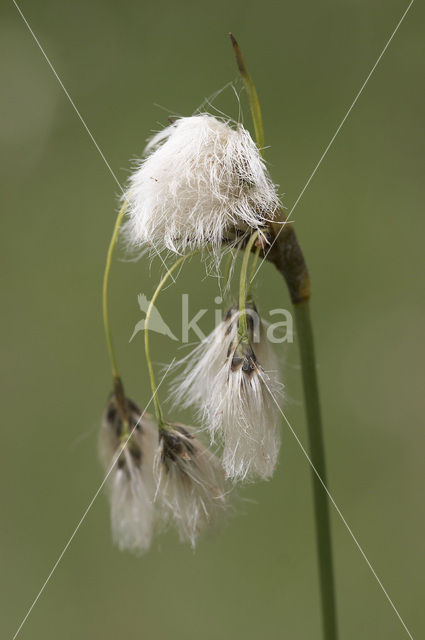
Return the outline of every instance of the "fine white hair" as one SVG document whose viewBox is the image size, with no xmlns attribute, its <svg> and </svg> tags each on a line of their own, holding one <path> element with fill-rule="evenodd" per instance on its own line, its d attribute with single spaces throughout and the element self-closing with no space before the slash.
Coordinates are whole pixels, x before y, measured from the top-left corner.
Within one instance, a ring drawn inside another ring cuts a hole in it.
<svg viewBox="0 0 425 640">
<path fill-rule="evenodd" d="M 209 396 L 214 380 L 227 359 L 227 351 L 232 340 L 230 333 L 234 334 L 234 325 L 237 315 L 237 310 L 234 306 L 227 311 L 224 319 L 218 324 L 212 332 L 208 335 L 185 357 L 175 364 L 175 368 L 184 367 L 181 373 L 171 385 L 171 398 L 175 407 L 187 408 L 194 406 L 200 409 L 198 417 L 204 419 L 204 409 L 207 405 Z M 214 433 L 210 433 L 214 443 Z"/>
<path fill-rule="evenodd" d="M 202 423 L 213 441 L 219 440 L 223 443 L 222 463 L 228 478 L 244 481 L 252 480 L 256 478 L 269 479 L 272 475 L 277 462 L 280 445 L 280 414 L 273 397 L 282 395 L 283 386 L 281 382 L 277 357 L 267 337 L 266 323 L 260 320 L 255 331 L 251 332 L 251 339 L 255 333 L 257 340 L 244 347 L 239 343 L 238 332 L 239 311 L 234 307 L 211 334 L 206 338 L 182 361 L 185 367 L 171 389 L 175 402 L 185 407 L 193 405 L 198 407 Z M 242 356 L 235 357 L 235 352 L 242 349 Z"/>
<path fill-rule="evenodd" d="M 208 114 L 180 118 L 154 136 L 146 147 L 144 159 L 139 162 L 137 168 L 130 178 L 129 185 L 124 197 L 128 204 L 125 232 L 130 247 L 138 249 L 147 245 L 158 251 L 165 249 L 179 253 L 188 248 L 193 249 L 209 246 L 216 250 L 221 248 L 223 241 L 234 241 L 236 235 L 251 229 L 258 229 L 274 216 L 279 204 L 278 196 L 261 155 L 249 132 L 242 125 L 219 119 Z"/>
<path fill-rule="evenodd" d="M 139 554 L 149 550 L 152 538 L 155 518 L 153 502 L 155 489 L 153 474 L 153 463 L 154 453 L 158 443 L 158 433 L 156 425 L 148 415 L 143 415 L 134 403 L 129 400 L 130 418 L 129 431 L 135 431 L 119 456 L 122 446 L 123 430 L 123 422 L 112 399 L 105 414 L 100 435 L 100 452 L 105 468 L 109 471 L 110 467 L 119 455 L 108 480 L 108 485 L 111 509 L 111 525 L 113 541 L 122 550 L 128 550 Z"/>
<path fill-rule="evenodd" d="M 181 425 L 167 426 L 161 432 L 159 445 L 154 462 L 154 473 L 156 481 L 156 500 L 164 524 L 173 523 L 176 527 L 181 541 L 189 541 L 193 548 L 198 536 L 214 523 L 226 506 L 226 494 L 224 473 L 218 458 L 195 437 L 195 429 Z"/>
</svg>

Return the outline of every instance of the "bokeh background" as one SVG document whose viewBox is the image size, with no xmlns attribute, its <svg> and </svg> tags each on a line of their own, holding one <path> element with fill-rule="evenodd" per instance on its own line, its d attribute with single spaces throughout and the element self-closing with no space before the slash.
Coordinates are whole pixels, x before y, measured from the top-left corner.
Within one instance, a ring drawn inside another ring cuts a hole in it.
<svg viewBox="0 0 425 640">
<path fill-rule="evenodd" d="M 314 287 L 313 306 L 331 491 L 415 638 L 424 635 L 423 596 L 425 585 L 424 528 L 424 360 L 423 182 L 424 132 L 424 9 L 418 1 L 412 8 L 292 216 L 310 267 Z M 106 250 L 117 205 L 118 188 L 11 1 L 2 2 L 0 27 L 2 232 L 1 399 L 1 638 L 11 638 L 104 476 L 97 457 L 97 429 L 111 383 L 101 320 L 100 288 Z M 131 159 L 139 155 L 150 132 L 166 124 L 168 113 L 189 115 L 207 98 L 233 81 L 240 94 L 244 121 L 250 126 L 249 112 L 226 34 L 230 29 L 237 35 L 261 96 L 270 168 L 289 208 L 293 204 L 408 3 L 399 0 L 237 1 L 31 0 L 21 0 L 20 6 L 120 181 L 126 181 Z M 194 640 L 321 639 L 309 464 L 285 425 L 279 467 L 272 481 L 241 488 L 233 516 L 217 531 L 204 537 L 195 553 L 179 543 L 173 530 L 156 540 L 150 553 L 140 559 L 119 552 L 111 545 L 107 498 L 100 494 L 18 637 L 45 640 L 170 638 Z M 404 639 L 407 635 L 335 511 L 332 516 L 341 639 Z M 141 337 L 127 342 L 139 314 L 136 294 L 151 295 L 161 271 L 161 263 L 114 261 L 111 298 L 113 328 L 127 390 L 143 407 L 150 395 Z M 194 261 L 160 299 L 160 310 L 175 332 L 180 333 L 180 294 L 190 292 L 191 306 L 211 309 L 201 324 L 205 331 L 213 328 L 217 281 L 204 276 Z M 296 341 L 282 351 L 287 395 L 286 413 L 303 442 L 307 442 Z M 260 310 L 290 305 L 279 275 L 267 264 L 256 282 Z M 170 361 L 177 347 L 168 338 L 154 336 L 152 350 L 158 364 Z M 214 106 L 237 119 L 240 107 L 231 87 L 214 100 Z M 190 414 L 172 414 L 176 418 L 192 420 Z"/>
</svg>

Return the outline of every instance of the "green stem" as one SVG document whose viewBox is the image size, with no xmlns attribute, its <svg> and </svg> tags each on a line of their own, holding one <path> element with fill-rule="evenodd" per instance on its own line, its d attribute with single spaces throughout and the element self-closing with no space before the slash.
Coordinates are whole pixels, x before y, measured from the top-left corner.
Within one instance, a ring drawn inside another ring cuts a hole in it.
<svg viewBox="0 0 425 640">
<path fill-rule="evenodd" d="M 112 261 L 112 257 L 126 209 L 128 205 L 128 201 L 125 201 L 120 210 L 117 216 L 112 235 L 108 249 L 103 280 L 102 300 L 103 310 L 103 318 L 105 334 L 109 357 L 112 369 L 114 379 L 119 379 L 119 376 L 116 357 L 113 345 L 110 327 L 108 305 L 108 291 L 109 279 Z"/>
<path fill-rule="evenodd" d="M 145 320 L 145 328 L 144 339 L 145 353 L 153 397 L 154 407 L 159 429 L 163 427 L 164 423 L 163 416 L 157 392 L 157 387 L 150 354 L 149 335 L 149 324 L 152 311 L 157 298 L 161 290 L 174 271 L 188 258 L 199 252 L 197 250 L 181 257 L 171 266 L 158 285 L 154 293 L 147 310 Z"/>
<path fill-rule="evenodd" d="M 295 319 L 300 355 L 309 440 L 311 461 L 323 482 L 327 487 L 325 455 L 317 374 L 312 326 L 308 299 L 294 304 Z M 316 474 L 312 468 L 312 475 L 316 530 L 316 535 L 321 593 L 323 636 L 324 640 L 337 640 L 337 632 L 335 589 L 331 537 L 329 503 L 326 493 Z"/>
<path fill-rule="evenodd" d="M 249 279 L 248 284 L 248 291 L 247 296 L 249 297 L 251 293 L 252 286 L 252 282 L 254 278 L 258 261 L 260 250 L 261 252 L 261 243 L 258 243 L 258 244 L 255 251 L 254 256 L 251 267 Z"/>
<path fill-rule="evenodd" d="M 267 260 L 273 263 L 284 278 L 293 304 L 300 355 L 311 461 L 326 487 L 326 473 L 325 456 L 313 336 L 309 305 L 311 292 L 309 275 L 302 251 L 292 225 L 285 225 L 281 230 L 277 226 L 271 251 L 266 254 Z M 329 507 L 328 497 L 314 470 L 312 469 L 313 492 L 320 585 L 324 640 L 337 640 L 336 608 Z"/>
<path fill-rule="evenodd" d="M 298 334 L 311 457 L 314 467 L 326 486 L 326 469 L 318 386 L 311 319 L 309 309 L 310 283 L 306 264 L 292 225 L 286 225 L 281 229 L 280 225 L 271 224 L 270 229 L 274 238 L 270 251 L 265 252 L 265 257 L 275 265 L 286 281 L 295 311 L 296 326 Z M 320 581 L 324 640 L 337 640 L 336 612 L 329 507 L 327 496 L 316 474 L 312 471 L 317 545 Z M 264 146 L 264 138 L 261 111 L 257 93 L 237 42 L 231 33 L 230 35 L 238 67 L 248 94 L 256 136 L 257 145 L 262 153 Z M 240 296 L 240 310 L 244 309 L 245 295 L 241 283 Z M 244 259 L 246 269 L 248 260 L 246 251 Z"/>
<path fill-rule="evenodd" d="M 245 307 L 246 309 L 247 283 L 247 271 L 251 250 L 258 236 L 258 231 L 255 231 L 250 237 L 246 246 L 243 257 L 240 276 L 239 299 L 239 333 L 242 341 L 248 341 L 248 331 L 246 314 Z"/>
<path fill-rule="evenodd" d="M 246 65 L 240 48 L 233 34 L 229 34 L 232 43 L 237 65 L 247 92 L 254 126 L 257 147 L 259 148 L 261 155 L 263 155 L 264 145 L 264 133 L 261 109 L 255 85 L 250 75 Z"/>
</svg>

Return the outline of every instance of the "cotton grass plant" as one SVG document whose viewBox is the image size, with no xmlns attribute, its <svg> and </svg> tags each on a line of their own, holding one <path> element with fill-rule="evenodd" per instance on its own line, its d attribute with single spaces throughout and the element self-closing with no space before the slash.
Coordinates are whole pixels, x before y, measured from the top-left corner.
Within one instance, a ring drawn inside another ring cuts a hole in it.
<svg viewBox="0 0 425 640">
<path fill-rule="evenodd" d="M 201 533 L 214 526 L 228 507 L 232 487 L 237 483 L 271 478 L 278 460 L 283 386 L 278 360 L 267 335 L 267 325 L 259 314 L 250 288 L 259 259 L 268 259 L 284 277 L 294 308 L 300 352 L 312 464 L 323 482 L 327 482 L 312 329 L 309 309 L 310 283 L 305 261 L 292 224 L 288 223 L 263 157 L 264 133 L 258 96 L 236 40 L 231 36 L 235 56 L 249 99 L 256 141 L 242 124 L 204 113 L 175 120 L 152 138 L 130 178 L 114 228 L 107 255 L 103 289 L 103 312 L 107 344 L 112 367 L 113 389 L 107 405 L 100 435 L 100 448 L 105 468 L 116 462 L 109 483 L 113 539 L 119 548 L 139 553 L 148 551 L 154 534 L 166 526 L 174 526 L 181 540 L 195 546 Z M 217 267 L 227 254 L 226 281 L 230 279 L 237 256 L 242 254 L 237 303 L 230 305 L 221 323 L 185 358 L 171 367 L 173 408 L 193 408 L 196 427 L 183 425 L 163 415 L 150 353 L 149 322 L 159 293 L 175 272 L 197 253 L 205 260 L 213 253 Z M 152 251 L 177 258 L 160 280 L 146 313 L 144 328 L 145 351 L 155 415 L 144 413 L 125 393 L 112 342 L 108 310 L 108 287 L 113 251 L 121 232 L 129 248 L 138 252 Z M 334 587 L 328 503 L 319 479 L 313 472 L 313 482 L 324 639 L 337 639 Z"/>
</svg>

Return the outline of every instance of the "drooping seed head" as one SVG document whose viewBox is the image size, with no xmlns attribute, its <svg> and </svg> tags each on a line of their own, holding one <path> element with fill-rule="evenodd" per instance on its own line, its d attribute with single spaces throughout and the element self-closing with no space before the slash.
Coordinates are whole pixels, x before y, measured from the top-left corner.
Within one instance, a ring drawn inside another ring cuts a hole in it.
<svg viewBox="0 0 425 640">
<path fill-rule="evenodd" d="M 142 415 L 140 410 L 135 403 L 127 399 L 127 414 L 125 419 L 121 414 L 116 398 L 112 393 L 104 415 L 99 441 L 101 457 L 106 471 L 109 472 L 113 466 L 108 482 L 111 510 L 111 523 L 113 540 L 121 550 L 125 549 L 138 553 L 146 551 L 150 545 L 153 531 L 154 519 L 153 499 L 154 495 L 153 464 L 154 453 L 158 440 L 158 429 L 151 417 L 146 414 Z"/>
<path fill-rule="evenodd" d="M 209 431 L 212 441 L 221 441 L 223 445 L 222 461 L 227 477 L 237 480 L 249 480 L 259 477 L 265 479 L 270 478 L 276 465 L 280 444 L 280 415 L 272 396 L 281 396 L 282 387 L 277 358 L 267 336 L 267 325 L 258 315 L 254 305 L 248 305 L 247 310 L 248 340 L 242 339 L 239 330 L 240 312 L 233 306 L 218 327 L 183 361 L 184 369 L 174 385 L 172 392 L 175 399 L 184 406 L 197 406 L 203 426 Z"/>
<path fill-rule="evenodd" d="M 200 442 L 192 428 L 174 424 L 161 429 L 159 446 L 155 459 L 154 468 L 157 485 L 156 500 L 164 521 L 174 523 L 182 541 L 189 541 L 193 547 L 198 536 L 215 522 L 226 505 L 226 494 L 224 474 L 220 463 L 213 453 Z"/>
</svg>

